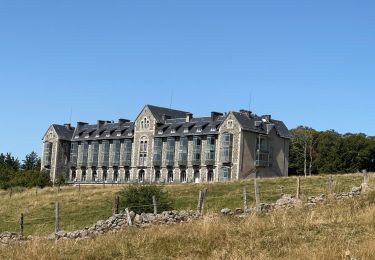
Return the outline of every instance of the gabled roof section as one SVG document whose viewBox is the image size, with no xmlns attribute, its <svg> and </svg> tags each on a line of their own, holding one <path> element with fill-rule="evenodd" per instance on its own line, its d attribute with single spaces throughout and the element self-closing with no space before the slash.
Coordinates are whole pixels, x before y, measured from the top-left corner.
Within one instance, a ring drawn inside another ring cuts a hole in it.
<svg viewBox="0 0 375 260">
<path fill-rule="evenodd" d="M 292 137 L 288 129 L 285 124 L 281 121 L 272 119 L 268 122 L 263 115 L 263 117 L 262 117 L 255 115 L 253 115 L 250 117 L 242 113 L 238 112 L 232 112 L 235 117 L 238 121 L 244 130 L 260 133 L 265 134 L 267 134 L 267 125 L 271 125 L 273 124 L 275 128 L 278 135 L 282 138 L 290 139 Z M 260 121 L 261 122 L 258 127 L 255 122 Z"/>
<path fill-rule="evenodd" d="M 75 129 L 74 127 L 69 127 L 64 125 L 60 125 L 54 124 L 51 126 L 53 127 L 55 131 L 58 136 L 58 138 L 62 140 L 69 141 L 71 140 Z"/>
<path fill-rule="evenodd" d="M 189 113 L 189 112 L 177 110 L 161 107 L 150 105 L 146 105 L 149 109 L 155 118 L 158 123 L 164 123 L 163 120 L 163 115 L 165 115 L 171 119 L 180 118 L 185 118 L 187 113 Z"/>
</svg>

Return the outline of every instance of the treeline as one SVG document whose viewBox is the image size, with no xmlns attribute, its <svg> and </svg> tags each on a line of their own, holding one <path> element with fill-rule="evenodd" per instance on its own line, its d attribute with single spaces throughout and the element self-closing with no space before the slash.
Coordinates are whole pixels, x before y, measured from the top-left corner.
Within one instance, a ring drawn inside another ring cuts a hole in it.
<svg viewBox="0 0 375 260">
<path fill-rule="evenodd" d="M 20 161 L 12 156 L 10 153 L 4 154 L 0 153 L 0 189 L 7 189 L 11 187 L 28 187 L 28 188 L 37 186 L 42 188 L 51 184 L 49 175 L 44 172 L 40 172 L 40 159 L 34 151 L 29 154 L 24 159 L 21 164 Z"/>
<path fill-rule="evenodd" d="M 301 126 L 291 130 L 293 137 L 290 148 L 290 152 L 289 175 L 305 175 L 331 173 L 345 173 L 358 172 L 364 170 L 371 171 L 375 171 L 375 137 L 367 136 L 361 133 L 357 134 L 348 133 L 346 134 L 340 134 L 333 130 L 323 131 L 316 131 L 315 129 L 303 126 Z"/>
</svg>

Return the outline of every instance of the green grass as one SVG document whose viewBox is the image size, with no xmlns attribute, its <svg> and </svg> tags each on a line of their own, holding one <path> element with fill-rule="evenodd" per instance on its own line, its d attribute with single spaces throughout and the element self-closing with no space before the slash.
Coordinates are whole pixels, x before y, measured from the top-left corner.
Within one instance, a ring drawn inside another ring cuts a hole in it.
<svg viewBox="0 0 375 260">
<path fill-rule="evenodd" d="M 0 232 L 7 231 L 19 231 L 18 219 L 22 212 L 25 218 L 25 234 L 40 235 L 47 235 L 54 232 L 54 214 L 56 200 L 60 203 L 61 221 L 61 227 L 65 230 L 71 230 L 80 229 L 93 224 L 98 220 L 108 218 L 111 214 L 111 207 L 113 198 L 117 192 L 127 186 L 81 186 L 80 191 L 77 187 L 68 186 L 61 188 L 59 193 L 56 188 L 46 188 L 38 191 L 34 189 L 26 190 L 13 190 L 11 199 L 8 191 L 0 191 Z M 199 189 L 208 188 L 206 204 L 206 211 L 211 212 L 217 212 L 224 207 L 233 208 L 241 208 L 243 188 L 246 187 L 248 194 L 249 206 L 254 206 L 254 187 L 253 180 L 246 180 L 226 183 L 166 185 L 165 188 L 174 201 L 173 208 L 178 210 L 187 209 L 196 209 Z M 275 202 L 280 196 L 280 186 L 284 186 L 284 193 L 295 194 L 296 190 L 296 177 L 288 178 L 272 178 L 259 180 L 261 202 Z M 328 192 L 328 176 L 315 176 L 317 177 L 301 178 L 301 188 L 302 200 L 309 196 Z M 347 174 L 333 176 L 336 192 L 348 191 L 354 186 L 359 186 L 362 181 L 362 176 L 358 174 Z M 375 178 L 370 176 L 370 185 L 375 186 Z"/>
</svg>

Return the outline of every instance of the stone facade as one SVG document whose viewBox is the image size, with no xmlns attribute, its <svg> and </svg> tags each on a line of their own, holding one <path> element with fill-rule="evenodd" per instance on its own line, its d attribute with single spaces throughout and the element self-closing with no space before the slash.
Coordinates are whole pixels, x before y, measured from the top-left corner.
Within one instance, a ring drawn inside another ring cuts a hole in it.
<svg viewBox="0 0 375 260">
<path fill-rule="evenodd" d="M 147 105 L 142 110 L 134 122 L 122 118 L 117 122 L 99 120 L 96 125 L 79 122 L 75 128 L 65 125 L 52 125 L 48 130 L 43 139 L 43 148 L 42 169 L 50 172 L 52 180 L 56 180 L 58 176 L 63 176 L 72 182 L 93 183 L 120 183 L 133 182 L 186 183 L 213 182 L 243 179 L 256 176 L 262 177 L 281 176 L 287 176 L 288 170 L 289 141 L 291 137 L 287 128 L 281 121 L 274 120 L 269 116 L 257 116 L 249 111 L 231 112 L 225 114 L 214 112 L 208 117 L 194 118 L 192 113 Z"/>
</svg>

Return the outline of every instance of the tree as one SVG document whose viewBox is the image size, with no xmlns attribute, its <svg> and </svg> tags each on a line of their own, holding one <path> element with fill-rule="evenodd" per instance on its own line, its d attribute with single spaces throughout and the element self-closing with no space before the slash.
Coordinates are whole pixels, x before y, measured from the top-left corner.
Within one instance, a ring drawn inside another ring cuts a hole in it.
<svg viewBox="0 0 375 260">
<path fill-rule="evenodd" d="M 24 161 L 23 159 L 22 169 L 25 170 L 38 170 L 40 169 L 41 161 L 36 152 L 35 153 L 34 151 L 27 155 L 26 156 Z"/>
<path fill-rule="evenodd" d="M 4 162 L 4 167 L 7 168 L 11 169 L 15 171 L 18 171 L 20 168 L 20 163 L 18 159 L 14 158 L 11 154 L 12 153 L 8 153 L 5 155 Z"/>
<path fill-rule="evenodd" d="M 303 173 L 306 177 L 308 173 L 307 169 L 308 165 L 308 159 L 309 161 L 309 175 L 311 176 L 313 169 L 315 146 L 319 136 L 317 131 L 309 127 L 305 126 L 300 126 L 295 129 L 291 130 L 293 137 L 292 141 L 291 154 L 291 166 L 297 174 Z"/>
</svg>

